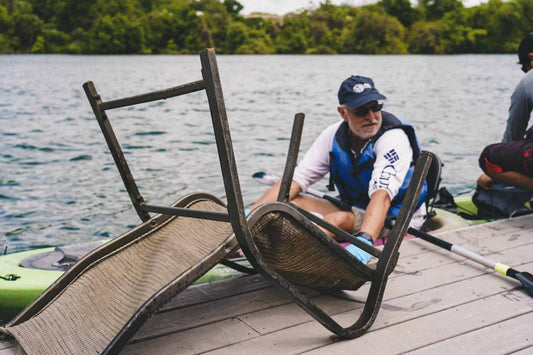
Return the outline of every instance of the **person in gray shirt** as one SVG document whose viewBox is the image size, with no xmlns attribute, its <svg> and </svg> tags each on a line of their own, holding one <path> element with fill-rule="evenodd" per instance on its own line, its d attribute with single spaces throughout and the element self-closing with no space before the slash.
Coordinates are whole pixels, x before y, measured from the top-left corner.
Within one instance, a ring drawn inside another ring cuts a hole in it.
<svg viewBox="0 0 533 355">
<path fill-rule="evenodd" d="M 533 190 L 533 126 L 527 129 L 533 107 L 533 54 L 533 31 L 523 38 L 518 48 L 519 63 L 526 74 L 518 84 L 511 97 L 511 104 L 509 110 L 509 116 L 506 129 L 501 143 L 492 144 L 485 147 L 479 158 L 479 163 L 484 173 L 478 178 L 477 183 L 481 188 L 488 189 L 493 182 L 500 182 Z"/>
</svg>

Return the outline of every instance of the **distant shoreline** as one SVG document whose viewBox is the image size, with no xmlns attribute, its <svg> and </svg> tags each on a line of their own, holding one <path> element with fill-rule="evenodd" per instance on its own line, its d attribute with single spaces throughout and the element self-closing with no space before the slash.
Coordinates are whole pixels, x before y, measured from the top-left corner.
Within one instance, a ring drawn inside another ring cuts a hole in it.
<svg viewBox="0 0 533 355">
<path fill-rule="evenodd" d="M 281 15 L 262 13 L 241 14 L 243 7 L 237 0 L 131 0 L 125 4 L 117 0 L 110 0 L 106 3 L 51 0 L 45 2 L 34 0 L 19 2 L 8 0 L 0 8 L 0 54 L 196 54 L 203 48 L 216 48 L 218 54 L 500 54 L 515 53 L 522 35 L 531 31 L 529 20 L 533 15 L 533 0 L 490 1 L 485 4 L 467 8 L 458 0 L 439 2 L 423 0 L 414 8 L 408 0 L 382 0 L 375 4 L 358 7 L 347 5 L 333 5 L 327 1 L 316 7 Z"/>
</svg>

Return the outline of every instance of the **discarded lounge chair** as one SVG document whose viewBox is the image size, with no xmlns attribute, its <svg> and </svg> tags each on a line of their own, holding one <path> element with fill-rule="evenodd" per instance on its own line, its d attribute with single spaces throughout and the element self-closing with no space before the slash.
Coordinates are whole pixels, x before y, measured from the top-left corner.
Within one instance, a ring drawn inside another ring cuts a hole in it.
<svg viewBox="0 0 533 355">
<path fill-rule="evenodd" d="M 104 102 L 91 82 L 84 83 L 84 88 L 136 211 L 144 223 L 85 256 L 14 319 L 0 330 L 15 338 L 19 346 L 29 354 L 117 353 L 127 343 L 148 317 L 167 301 L 186 288 L 237 249 L 238 245 L 229 222 L 238 218 L 245 219 L 241 203 L 239 218 L 234 204 L 228 210 L 222 201 L 210 194 L 196 193 L 183 197 L 170 207 L 147 205 L 138 189 L 106 114 L 106 110 L 172 97 L 205 89 L 209 103 L 226 191 L 239 195 L 236 170 L 214 50 L 205 50 L 200 53 L 203 80 L 168 89 L 128 98 Z M 149 212 L 161 213 L 152 217 Z"/>
</svg>

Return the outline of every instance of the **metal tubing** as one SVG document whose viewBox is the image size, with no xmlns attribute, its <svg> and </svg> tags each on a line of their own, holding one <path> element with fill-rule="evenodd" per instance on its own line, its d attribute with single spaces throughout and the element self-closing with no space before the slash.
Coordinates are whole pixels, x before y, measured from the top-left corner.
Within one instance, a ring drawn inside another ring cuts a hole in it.
<svg viewBox="0 0 533 355">
<path fill-rule="evenodd" d="M 108 110 L 128 106 L 164 99 L 165 99 L 198 91 L 205 89 L 205 85 L 203 80 L 197 81 L 174 87 L 157 91 L 125 98 L 104 102 L 99 103 L 99 110 Z"/>
<path fill-rule="evenodd" d="M 289 201 L 289 197 L 290 189 L 297 160 L 301 139 L 305 115 L 302 113 L 297 113 L 294 118 L 294 120 L 286 163 L 282 180 L 278 195 L 277 202 L 285 202 Z"/>
<path fill-rule="evenodd" d="M 200 52 L 200 56 L 202 67 L 202 75 L 205 83 L 205 87 L 211 114 L 212 121 L 220 164 L 223 178 L 227 201 L 228 211 L 230 216 L 232 227 L 236 235 L 247 235 L 250 241 L 252 239 L 244 213 L 244 207 L 232 144 L 229 126 L 223 96 L 215 53 L 214 49 L 205 49 Z"/>
<path fill-rule="evenodd" d="M 205 219 L 218 221 L 229 222 L 230 220 L 229 216 L 227 213 L 211 211 L 197 210 L 192 209 L 188 208 L 172 207 L 149 205 L 142 205 L 141 208 L 144 211 L 158 213 L 168 215 L 174 215 L 179 216 Z"/>
<path fill-rule="evenodd" d="M 470 251 L 458 245 L 452 245 L 451 250 L 450 248 L 451 251 L 464 257 L 471 260 L 483 265 L 491 269 L 495 269 L 497 263 L 490 260 L 476 253 Z"/>
<path fill-rule="evenodd" d="M 102 102 L 101 97 L 97 92 L 94 85 L 90 80 L 82 85 L 98 122 L 120 174 L 135 209 L 140 218 L 143 222 L 149 220 L 150 216 L 147 212 L 142 210 L 140 207 L 145 201 L 139 191 L 119 143 L 117 139 L 107 116 L 100 106 Z"/>
</svg>

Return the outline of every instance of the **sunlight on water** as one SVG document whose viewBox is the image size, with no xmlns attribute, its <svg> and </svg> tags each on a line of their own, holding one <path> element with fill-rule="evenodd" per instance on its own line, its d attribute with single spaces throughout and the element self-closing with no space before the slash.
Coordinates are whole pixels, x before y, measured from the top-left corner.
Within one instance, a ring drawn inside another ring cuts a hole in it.
<svg viewBox="0 0 533 355">
<path fill-rule="evenodd" d="M 9 245 L 9 252 L 47 245 L 55 245 L 117 236 L 139 222 L 129 200 L 82 88 L 84 81 L 92 80 L 105 101 L 166 88 L 201 79 L 199 56 L 28 56 L 0 55 L 0 90 L 2 97 L 0 104 L 0 250 Z M 341 81 L 350 74 L 372 76 L 378 87 L 388 98 L 385 109 L 412 123 L 416 127 L 423 148 L 434 151 L 444 160 L 443 184 L 455 193 L 471 190 L 480 171 L 477 164 L 478 155 L 486 144 L 500 140 L 503 133 L 510 96 L 521 75 L 512 55 L 414 56 L 219 56 L 218 61 L 245 203 L 249 204 L 259 197 L 266 188 L 252 181 L 251 175 L 260 169 L 282 174 L 293 117 L 296 112 L 306 112 L 302 150 L 302 155 L 323 128 L 339 119 L 336 109 L 336 92 Z M 205 93 L 195 93 L 183 97 L 111 111 L 109 116 L 135 177 L 146 200 L 155 204 L 168 204 L 189 192 L 201 190 L 225 198 Z M 325 183 L 316 187 L 323 190 Z"/>
</svg>

